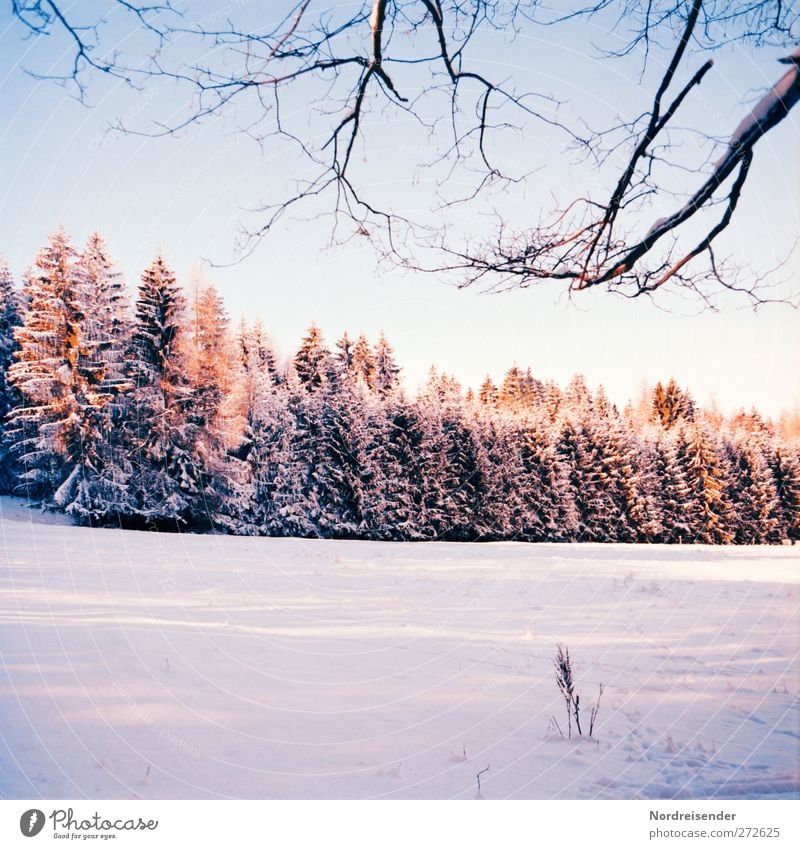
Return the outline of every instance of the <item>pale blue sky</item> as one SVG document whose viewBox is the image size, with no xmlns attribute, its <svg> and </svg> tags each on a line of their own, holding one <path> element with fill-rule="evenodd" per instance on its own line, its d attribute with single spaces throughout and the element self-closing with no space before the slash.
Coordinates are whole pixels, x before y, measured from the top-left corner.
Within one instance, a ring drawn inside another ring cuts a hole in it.
<svg viewBox="0 0 800 849">
<path fill-rule="evenodd" d="M 630 301 L 595 291 L 566 300 L 556 286 L 496 295 L 456 290 L 428 276 L 377 271 L 374 254 L 364 242 L 329 248 L 329 221 L 293 220 L 239 264 L 209 271 L 234 317 L 262 318 L 282 352 L 290 354 L 310 321 L 317 321 L 331 342 L 345 329 L 375 337 L 382 328 L 395 347 L 411 388 L 417 386 L 432 363 L 474 386 L 488 373 L 499 379 L 510 364 L 529 365 L 537 375 L 564 383 L 577 371 L 622 403 L 643 383 L 675 376 L 705 402 L 714 397 L 724 410 L 754 404 L 771 414 L 800 401 L 800 316 L 786 307 L 768 307 L 755 314 L 743 300 L 729 303 L 721 312 L 696 315 L 697 303 L 664 301 L 669 313 L 645 300 Z M 0 47 L 3 57 L 0 144 L 5 179 L 0 194 L 0 246 L 18 277 L 51 231 L 61 222 L 79 243 L 95 228 L 102 230 L 127 280 L 133 285 L 159 245 L 184 279 L 199 256 L 229 260 L 240 210 L 271 196 L 297 166 L 290 157 L 264 152 L 234 130 L 234 121 L 210 123 L 172 140 L 103 134 L 109 122 L 122 115 L 132 122 L 164 117 L 181 106 L 180 94 L 166 83 L 139 94 L 109 80 L 94 80 L 89 89 L 92 109 L 81 105 L 52 83 L 35 81 L 23 73 L 24 65 L 42 70 L 60 57 L 60 43 L 25 42 L 4 6 L 0 27 Z M 535 78 L 570 101 L 564 113 L 608 124 L 616 111 L 629 115 L 641 110 L 650 89 L 638 80 L 632 63 L 600 63 L 584 55 L 601 31 L 571 31 L 569 43 L 557 43 L 556 30 L 529 32 L 512 47 L 501 33 L 481 41 L 484 63 L 525 85 Z M 736 219 L 723 244 L 760 269 L 787 253 L 800 229 L 800 113 L 789 118 L 757 147 L 755 164 Z M 742 98 L 750 102 L 781 75 L 780 51 L 727 50 L 714 55 L 717 65 L 685 113 L 684 120 L 723 138 L 743 116 Z M 510 158 L 545 167 L 531 182 L 525 195 L 509 199 L 509 215 L 535 217 L 552 192 L 568 194 L 609 180 L 586 167 L 575 167 L 553 137 L 533 132 L 503 149 Z M 424 181 L 411 192 L 404 165 L 413 133 L 397 125 L 379 130 L 363 156 L 362 172 L 371 184 L 383 183 L 402 203 L 427 202 Z"/>
</svg>

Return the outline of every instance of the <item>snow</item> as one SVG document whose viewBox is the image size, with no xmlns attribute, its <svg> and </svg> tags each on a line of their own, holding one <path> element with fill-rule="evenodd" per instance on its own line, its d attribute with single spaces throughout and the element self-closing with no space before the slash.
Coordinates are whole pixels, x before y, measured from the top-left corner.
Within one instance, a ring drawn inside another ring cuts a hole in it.
<svg viewBox="0 0 800 849">
<path fill-rule="evenodd" d="M 736 146 L 748 137 L 761 124 L 771 119 L 772 113 L 777 110 L 784 114 L 782 110 L 788 111 L 797 101 L 800 96 L 800 88 L 798 88 L 798 79 L 800 75 L 800 68 L 795 62 L 800 56 L 800 48 L 793 53 L 791 58 L 795 63 L 762 98 L 758 101 L 751 111 L 740 123 L 733 132 L 729 143 L 731 147 Z"/>
<path fill-rule="evenodd" d="M 655 221 L 647 232 L 645 236 L 645 240 L 650 238 L 654 233 L 662 228 L 666 223 L 669 219 L 669 217 L 661 217 Z"/>
<path fill-rule="evenodd" d="M 382 543 L 165 534 L 81 528 L 47 522 L 12 499 L 0 499 L 0 798 L 476 798 L 479 771 L 483 798 L 794 798 L 800 794 L 798 704 L 798 562 L 794 547 L 744 547 L 528 544 Z M 551 663 L 559 642 L 569 647 L 583 704 L 593 703 L 599 682 L 606 684 L 594 740 L 565 740 L 548 730 L 552 716 L 566 726 Z"/>
</svg>

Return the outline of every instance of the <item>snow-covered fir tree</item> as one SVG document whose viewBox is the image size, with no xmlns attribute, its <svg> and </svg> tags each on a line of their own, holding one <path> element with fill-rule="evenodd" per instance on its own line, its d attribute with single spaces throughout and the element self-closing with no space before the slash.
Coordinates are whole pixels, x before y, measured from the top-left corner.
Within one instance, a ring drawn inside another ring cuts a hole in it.
<svg viewBox="0 0 800 849">
<path fill-rule="evenodd" d="M 325 345 L 322 333 L 317 324 L 312 324 L 303 338 L 297 353 L 294 358 L 294 367 L 299 383 L 307 392 L 312 392 L 322 387 L 330 379 L 331 371 L 333 366 L 331 353 Z"/>
<path fill-rule="evenodd" d="M 312 324 L 291 360 L 281 363 L 262 325 L 242 323 L 233 335 L 222 298 L 210 283 L 195 287 L 187 304 L 173 272 L 159 255 L 143 274 L 131 318 L 126 290 L 100 234 L 93 234 L 80 255 L 60 230 L 40 252 L 17 297 L 7 268 L 0 263 L 0 410 L 8 413 L 0 433 L 0 488 L 13 487 L 82 521 L 251 534 L 417 540 L 492 540 L 772 544 L 800 538 L 800 463 L 797 435 L 782 419 L 777 427 L 754 411 L 727 417 L 715 408 L 702 409 L 674 379 L 645 391 L 621 415 L 601 387 L 593 392 L 579 374 L 563 389 L 512 365 L 498 387 L 488 376 L 475 393 L 434 368 L 417 397 L 406 396 L 393 350 L 383 333 L 373 347 L 364 335 L 342 335 L 331 354 L 318 327 Z"/>
<path fill-rule="evenodd" d="M 757 439 L 734 438 L 725 444 L 729 471 L 727 498 L 731 505 L 733 542 L 741 544 L 776 543 L 781 539 L 778 495 L 773 474 L 765 458 L 764 445 Z"/>
<path fill-rule="evenodd" d="M 238 533 L 280 535 L 287 533 L 282 512 L 281 496 L 292 473 L 291 448 L 293 419 L 289 407 L 289 385 L 280 373 L 272 345 L 260 322 L 249 325 L 242 321 L 237 332 L 240 395 L 242 402 L 243 425 L 240 444 L 233 452 L 233 457 L 242 463 L 241 474 L 232 478 L 228 485 L 230 491 L 220 505 L 218 524 Z"/>
<path fill-rule="evenodd" d="M 481 405 L 494 408 L 498 405 L 499 399 L 499 389 L 488 374 L 481 384 L 478 391 L 478 400 Z"/>
<path fill-rule="evenodd" d="M 569 466 L 557 446 L 557 436 L 547 420 L 532 419 L 521 422 L 515 438 L 516 447 L 519 454 L 519 470 L 516 481 L 521 497 L 519 515 L 514 524 L 519 528 L 516 537 L 529 542 L 552 541 L 563 541 L 576 538 L 579 532 L 579 516 L 577 506 L 573 497 Z"/>
<path fill-rule="evenodd" d="M 683 467 L 689 492 L 687 505 L 690 519 L 691 537 L 692 542 L 719 544 L 732 542 L 734 535 L 732 525 L 732 506 L 726 499 L 728 474 L 718 440 L 706 428 L 703 423 L 694 423 L 683 431 L 679 447 L 679 461 Z"/>
<path fill-rule="evenodd" d="M 347 373 L 351 371 L 353 364 L 353 353 L 354 343 L 350 338 L 348 333 L 345 331 L 341 338 L 335 344 L 336 351 L 334 357 L 341 373 Z"/>
<path fill-rule="evenodd" d="M 375 368 L 374 387 L 379 395 L 384 398 L 397 390 L 400 384 L 400 374 L 401 370 L 396 361 L 394 351 L 382 331 L 375 346 L 374 355 Z"/>
<path fill-rule="evenodd" d="M 182 336 L 188 385 L 187 424 L 191 430 L 191 449 L 195 468 L 194 496 L 191 500 L 189 520 L 193 526 L 212 525 L 228 513 L 224 503 L 237 494 L 239 479 L 245 471 L 236 455 L 236 449 L 243 443 L 245 425 L 244 388 L 236 359 L 235 346 L 229 330 L 229 320 L 221 297 L 212 285 L 201 282 L 195 288 L 190 320 Z"/>
<path fill-rule="evenodd" d="M 126 356 L 131 330 L 130 304 L 127 289 L 109 254 L 105 239 L 94 231 L 76 262 L 78 293 L 83 318 L 80 324 L 82 343 L 79 355 L 79 370 L 88 377 L 95 389 L 96 396 L 102 401 L 93 412 L 93 430 L 90 438 L 92 463 L 84 468 L 79 479 L 74 479 L 74 486 L 63 488 L 60 494 L 62 508 L 87 521 L 102 521 L 127 513 L 130 464 L 127 447 L 123 437 L 128 391 L 132 387 L 125 374 Z"/>
<path fill-rule="evenodd" d="M 24 281 L 21 323 L 14 333 L 19 349 L 9 371 L 10 380 L 18 395 L 18 400 L 9 417 L 9 434 L 20 470 L 18 488 L 33 497 L 71 513 L 81 520 L 97 518 L 99 506 L 94 484 L 102 469 L 102 459 L 98 452 L 103 407 L 109 398 L 102 386 L 102 371 L 93 360 L 91 346 L 86 339 L 86 280 L 75 249 L 63 230 L 57 230 L 41 251 Z"/>
<path fill-rule="evenodd" d="M 14 390 L 9 378 L 9 371 L 17 346 L 14 332 L 19 320 L 19 306 L 18 297 L 10 270 L 4 258 L 0 256 L 0 494 L 7 494 L 13 491 L 16 477 L 11 450 L 10 441 L 7 435 L 7 416 L 15 405 Z"/>
<path fill-rule="evenodd" d="M 794 542 L 800 539 L 800 452 L 796 446 L 780 444 L 776 439 L 770 447 L 768 460 L 773 476 L 778 501 L 779 535 Z"/>
<path fill-rule="evenodd" d="M 665 387 L 659 382 L 654 389 L 652 404 L 653 415 L 667 430 L 680 421 L 685 421 L 689 422 L 694 420 L 695 404 L 688 391 L 682 389 L 672 377 Z"/>
<path fill-rule="evenodd" d="M 135 307 L 135 314 L 127 374 L 132 386 L 126 436 L 132 469 L 128 488 L 131 513 L 147 525 L 173 527 L 188 524 L 194 503 L 201 491 L 201 472 L 194 452 L 198 427 L 189 421 L 192 393 L 188 378 L 183 336 L 185 332 L 186 303 L 173 271 L 160 253 L 142 275 Z"/>
<path fill-rule="evenodd" d="M 100 373 L 103 387 L 111 392 L 124 391 L 130 387 L 125 374 L 125 359 L 131 331 L 130 298 L 121 274 L 116 268 L 109 254 L 105 239 L 95 231 L 89 238 L 85 247 L 78 259 L 78 266 L 81 273 L 81 297 L 84 302 L 84 338 L 87 351 L 87 359 L 94 361 L 93 366 Z"/>
<path fill-rule="evenodd" d="M 352 358 L 350 367 L 357 380 L 361 381 L 367 388 L 374 389 L 376 378 L 376 364 L 374 355 L 371 346 L 362 332 L 357 339 L 352 348 Z"/>
</svg>

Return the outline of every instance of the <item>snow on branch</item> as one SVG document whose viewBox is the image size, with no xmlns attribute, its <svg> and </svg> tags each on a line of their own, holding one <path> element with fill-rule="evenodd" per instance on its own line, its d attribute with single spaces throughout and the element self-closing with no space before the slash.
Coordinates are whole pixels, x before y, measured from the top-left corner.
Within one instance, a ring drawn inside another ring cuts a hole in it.
<svg viewBox="0 0 800 849">
<path fill-rule="evenodd" d="M 544 280 L 565 280 L 571 292 L 606 285 L 633 296 L 653 292 L 672 279 L 697 292 L 703 284 L 712 280 L 729 289 L 738 288 L 721 271 L 712 251 L 713 241 L 729 225 L 750 171 L 756 142 L 785 119 L 800 99 L 800 49 L 780 61 L 792 66 L 760 100 L 734 130 L 723 153 L 698 189 L 673 214 L 657 219 L 641 238 L 632 240 L 629 234 L 641 214 L 644 195 L 665 193 L 664 188 L 651 180 L 654 144 L 692 88 L 700 83 L 713 64 L 710 60 L 699 69 L 662 115 L 661 103 L 682 48 L 697 20 L 690 17 L 682 39 L 653 102 L 646 129 L 634 144 L 630 158 L 610 198 L 603 203 L 584 198 L 555 214 L 554 219 L 526 232 L 506 236 L 502 229 L 495 245 L 457 252 L 442 246 L 454 261 L 441 270 L 458 270 L 465 275 L 465 285 L 488 281 L 493 288 L 521 286 Z M 665 236 L 679 237 L 682 226 L 699 213 L 721 203 L 725 210 L 721 218 L 689 252 L 677 253 L 677 238 L 659 255 L 654 249 Z M 692 260 L 703 254 L 708 254 L 708 268 L 685 272 Z M 765 302 L 753 287 L 745 290 L 756 304 Z M 620 214 L 628 211 L 628 230 L 619 230 Z M 582 217 L 575 226 L 576 209 Z M 695 11 L 703 4 L 696 0 Z"/>
</svg>

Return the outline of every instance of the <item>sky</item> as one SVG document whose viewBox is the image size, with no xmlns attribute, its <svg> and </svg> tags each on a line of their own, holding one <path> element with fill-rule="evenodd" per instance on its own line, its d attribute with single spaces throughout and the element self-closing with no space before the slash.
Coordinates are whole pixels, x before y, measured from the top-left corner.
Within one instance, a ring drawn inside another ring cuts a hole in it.
<svg viewBox="0 0 800 849">
<path fill-rule="evenodd" d="M 25 69 L 43 72 L 61 67 L 65 45 L 56 38 L 30 40 L 4 7 L 0 21 L 0 154 L 5 178 L 0 189 L 0 248 L 18 279 L 52 230 L 62 224 L 79 244 L 99 228 L 131 287 L 159 247 L 185 282 L 203 258 L 226 264 L 203 272 L 221 291 L 232 317 L 261 318 L 282 353 L 290 356 L 310 322 L 317 322 L 331 344 L 345 330 L 375 338 L 382 329 L 395 347 L 409 389 L 422 383 L 431 364 L 476 387 L 487 373 L 498 380 L 512 363 L 564 384 L 578 371 L 621 405 L 645 384 L 676 377 L 703 403 L 715 402 L 725 411 L 754 406 L 773 416 L 800 403 L 800 316 L 785 305 L 767 306 L 755 312 L 744 299 L 727 300 L 719 312 L 703 311 L 694 299 L 629 300 L 597 290 L 568 298 L 558 285 L 494 294 L 457 288 L 433 276 L 380 266 L 367 239 L 332 245 L 329 219 L 317 218 L 313 209 L 286 221 L 248 257 L 230 266 L 238 224 L 256 220 L 244 211 L 286 189 L 287 181 L 302 175 L 302 163 L 281 151 L 260 147 L 235 129 L 249 118 L 245 110 L 193 128 L 176 138 L 157 139 L 106 132 L 117 118 L 141 127 L 185 107 L 185 94 L 163 81 L 138 92 L 115 80 L 89 79 L 87 107 L 53 82 L 33 79 Z M 566 118 L 606 126 L 616 114 L 638 115 L 652 91 L 637 62 L 599 60 L 592 44 L 609 35 L 598 25 L 555 30 L 524 29 L 514 42 L 500 32 L 479 41 L 477 66 L 523 83 L 535 77 L 537 84 L 564 97 Z M 800 231 L 800 108 L 757 145 L 754 165 L 737 215 L 721 246 L 761 270 L 787 255 Z M 725 49 L 714 54 L 715 68 L 687 106 L 683 120 L 723 139 L 737 124 L 749 107 L 786 69 L 775 61 L 786 52 L 766 47 Z M 505 139 L 504 156 L 535 171 L 524 192 L 508 198 L 507 214 L 525 220 L 552 202 L 549 198 L 604 186 L 609 174 L 577 162 L 560 139 L 536 129 Z M 359 173 L 373 191 L 384 191 L 408 207 L 428 203 L 429 178 L 409 179 L 416 141 L 411 129 L 376 116 L 370 145 L 360 150 Z M 133 54 L 139 46 L 137 37 L 111 22 L 103 36 Z M 785 294 L 800 291 L 800 272 L 795 264 Z M 690 143 L 686 163 L 700 161 Z M 464 226 L 485 227 L 479 215 Z M 686 173 L 687 190 L 697 175 Z"/>
</svg>

